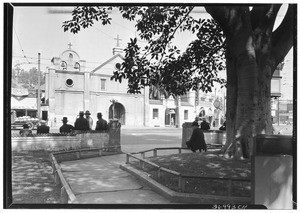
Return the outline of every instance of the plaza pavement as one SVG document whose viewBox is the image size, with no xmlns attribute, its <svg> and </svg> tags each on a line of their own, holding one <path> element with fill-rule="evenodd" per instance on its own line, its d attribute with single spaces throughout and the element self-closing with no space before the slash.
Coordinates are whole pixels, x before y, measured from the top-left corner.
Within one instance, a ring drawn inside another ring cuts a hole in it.
<svg viewBox="0 0 300 213">
<path fill-rule="evenodd" d="M 65 161 L 60 164 L 64 175 L 72 190 L 76 197 L 79 204 L 172 204 L 172 202 L 160 195 L 156 193 L 150 188 L 130 174 L 120 169 L 120 165 L 125 164 L 126 156 L 125 154 L 119 154 L 115 155 L 105 156 L 73 161 Z"/>
</svg>

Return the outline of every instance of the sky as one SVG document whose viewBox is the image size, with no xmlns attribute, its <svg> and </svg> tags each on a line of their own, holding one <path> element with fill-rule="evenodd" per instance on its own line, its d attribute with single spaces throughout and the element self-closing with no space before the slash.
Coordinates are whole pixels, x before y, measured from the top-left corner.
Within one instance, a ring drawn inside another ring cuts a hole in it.
<svg viewBox="0 0 300 213">
<path fill-rule="evenodd" d="M 76 51 L 82 60 L 86 60 L 86 67 L 91 70 L 107 60 L 113 56 L 112 50 L 118 42 L 114 39 L 119 35 L 121 48 L 125 48 L 129 39 L 135 37 L 137 34 L 134 27 L 134 23 L 123 19 L 116 9 L 110 15 L 112 18 L 112 24 L 104 26 L 97 22 L 93 27 L 82 30 L 77 34 L 63 31 L 62 22 L 72 18 L 71 13 L 73 7 L 46 7 L 28 6 L 26 7 L 15 7 L 14 11 L 13 32 L 13 66 L 18 64 L 23 69 L 28 70 L 33 67 L 37 67 L 38 57 L 39 52 L 41 55 L 41 71 L 44 71 L 51 66 L 51 58 L 60 56 L 60 53 L 68 48 L 68 43 L 72 42 L 72 49 Z M 283 95 L 282 99 L 292 99 L 292 50 L 285 60 L 285 65 L 282 74 L 282 83 L 281 87 Z M 188 43 L 196 37 L 189 33 L 177 33 L 175 42 L 181 50 L 185 49 Z M 205 13 L 201 9 L 197 9 L 193 14 L 195 16 L 209 18 L 209 14 Z M 275 25 L 278 25 L 283 16 L 284 11 L 286 7 L 284 7 Z"/>
</svg>

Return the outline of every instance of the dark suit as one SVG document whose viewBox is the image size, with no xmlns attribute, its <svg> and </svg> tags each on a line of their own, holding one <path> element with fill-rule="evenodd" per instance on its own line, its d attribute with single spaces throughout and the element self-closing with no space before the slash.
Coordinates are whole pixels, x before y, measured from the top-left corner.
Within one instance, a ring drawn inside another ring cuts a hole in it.
<svg viewBox="0 0 300 213">
<path fill-rule="evenodd" d="M 109 129 L 108 128 L 107 121 L 101 118 L 97 121 L 95 130 L 97 131 L 101 131 Z"/>
<path fill-rule="evenodd" d="M 207 147 L 205 142 L 204 135 L 202 130 L 198 128 L 195 128 L 193 131 L 192 135 L 189 141 L 187 142 L 186 143 L 187 147 L 191 149 L 194 152 L 198 150 L 198 148 L 201 153 L 202 148 L 205 152 L 207 149 Z"/>
<path fill-rule="evenodd" d="M 49 133 L 50 127 L 49 126 L 41 125 L 42 126 L 38 126 L 37 129 L 37 134 L 44 134 Z"/>
<path fill-rule="evenodd" d="M 74 131 L 74 127 L 72 125 L 68 124 L 63 124 L 60 128 L 60 133 L 70 133 L 73 129 Z"/>
<path fill-rule="evenodd" d="M 87 120 L 83 117 L 78 117 L 80 118 L 77 118 L 74 125 L 75 129 L 76 130 L 80 130 L 85 131 L 89 130 L 89 124 Z"/>
</svg>

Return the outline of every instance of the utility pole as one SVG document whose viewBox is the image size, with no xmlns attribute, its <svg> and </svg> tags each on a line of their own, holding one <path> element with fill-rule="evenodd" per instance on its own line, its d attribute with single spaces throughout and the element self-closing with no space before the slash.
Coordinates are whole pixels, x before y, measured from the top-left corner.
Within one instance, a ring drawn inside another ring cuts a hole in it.
<svg viewBox="0 0 300 213">
<path fill-rule="evenodd" d="M 40 89 L 40 80 L 41 82 L 40 75 L 40 53 L 38 53 L 38 86 L 37 101 L 37 116 L 40 122 L 41 108 L 41 103 L 40 96 L 41 98 Z"/>
<path fill-rule="evenodd" d="M 278 125 L 279 127 L 280 124 L 280 116 L 279 111 L 280 109 L 279 104 L 280 106 L 279 96 L 278 98 L 277 111 L 278 121 L 277 119 Z"/>
</svg>

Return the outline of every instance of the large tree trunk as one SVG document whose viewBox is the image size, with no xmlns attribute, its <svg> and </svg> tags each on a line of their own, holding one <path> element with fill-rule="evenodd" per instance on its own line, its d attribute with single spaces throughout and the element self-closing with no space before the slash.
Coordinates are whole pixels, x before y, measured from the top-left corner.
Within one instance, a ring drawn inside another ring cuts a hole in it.
<svg viewBox="0 0 300 213">
<path fill-rule="evenodd" d="M 224 151 L 237 158 L 243 157 L 248 158 L 252 153 L 253 140 L 256 134 L 264 133 L 265 134 L 271 134 L 272 130 L 270 100 L 270 87 L 272 75 L 277 66 L 283 59 L 275 56 L 287 54 L 286 46 L 292 47 L 292 42 L 287 42 L 284 47 L 284 52 L 277 52 L 281 54 L 273 54 L 274 49 L 274 43 L 272 40 L 272 31 L 276 16 L 280 6 L 269 5 L 253 9 L 251 13 L 247 7 L 206 7 L 206 9 L 219 24 L 222 28 L 226 37 L 226 56 L 227 78 L 227 95 L 226 122 L 227 140 Z M 255 22 L 257 19 L 262 22 Z"/>
</svg>

